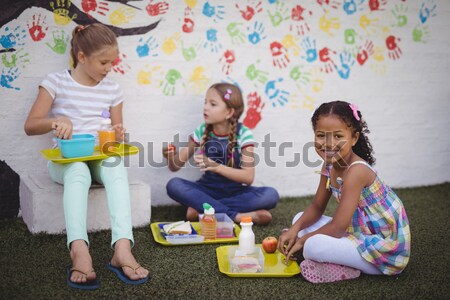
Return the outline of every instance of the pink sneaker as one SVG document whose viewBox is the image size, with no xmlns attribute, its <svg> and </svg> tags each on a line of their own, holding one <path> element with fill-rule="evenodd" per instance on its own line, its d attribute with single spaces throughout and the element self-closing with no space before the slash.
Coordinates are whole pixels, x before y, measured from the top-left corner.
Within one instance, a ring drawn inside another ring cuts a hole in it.
<svg viewBox="0 0 450 300">
<path fill-rule="evenodd" d="M 351 267 L 330 263 L 325 263 L 317 262 L 312 260 L 306 259 L 300 265 L 301 272 L 304 278 L 308 281 L 314 283 L 324 283 L 352 279 L 359 277 L 361 273 L 360 270 Z"/>
</svg>

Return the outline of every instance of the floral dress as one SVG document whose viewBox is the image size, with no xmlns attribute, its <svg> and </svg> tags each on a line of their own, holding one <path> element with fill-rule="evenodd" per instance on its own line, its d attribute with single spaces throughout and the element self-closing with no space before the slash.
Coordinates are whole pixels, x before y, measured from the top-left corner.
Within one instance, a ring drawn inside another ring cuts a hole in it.
<svg viewBox="0 0 450 300">
<path fill-rule="evenodd" d="M 362 257 L 377 267 L 383 273 L 387 275 L 393 275 L 401 273 L 408 263 L 410 255 L 410 231 L 409 222 L 402 202 L 392 189 L 383 182 L 377 174 L 376 178 L 372 184 L 362 189 L 358 205 L 353 215 L 351 224 L 347 229 L 346 237 L 353 241 Z M 341 178 L 337 178 L 339 188 L 333 187 L 330 183 L 332 165 L 327 165 L 326 171 L 323 175 L 328 177 L 327 186 L 339 203 L 341 196 L 341 190 L 344 183 Z M 348 168 L 356 164 L 364 164 L 376 174 L 376 172 L 367 162 L 361 161 L 355 161 Z"/>
</svg>

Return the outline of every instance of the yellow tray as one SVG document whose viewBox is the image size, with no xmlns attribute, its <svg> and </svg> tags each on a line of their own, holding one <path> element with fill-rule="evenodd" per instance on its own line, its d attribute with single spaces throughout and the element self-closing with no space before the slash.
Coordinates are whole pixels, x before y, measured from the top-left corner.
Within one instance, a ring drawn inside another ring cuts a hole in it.
<svg viewBox="0 0 450 300">
<path fill-rule="evenodd" d="M 266 253 L 263 249 L 262 251 L 264 255 L 264 271 L 260 273 L 232 273 L 230 270 L 228 251 L 230 247 L 238 247 L 236 246 L 221 246 L 216 249 L 217 260 L 220 272 L 225 274 L 231 277 L 291 277 L 300 273 L 300 269 L 298 263 L 295 261 L 289 261 L 288 265 L 285 264 L 285 256 L 278 251 L 277 249 L 275 253 Z M 258 245 L 262 250 L 261 244 Z"/>
<path fill-rule="evenodd" d="M 203 242 L 199 243 L 172 244 L 167 241 L 166 240 L 161 233 L 159 226 L 159 224 L 166 224 L 171 222 L 158 222 L 154 223 L 151 223 L 150 227 L 155 241 L 165 246 L 169 246 L 190 245 L 207 244 L 222 243 L 227 243 L 238 242 L 238 237 L 241 230 L 237 224 L 234 224 L 235 237 L 231 238 L 217 238 L 214 240 L 204 240 Z M 200 234 L 201 234 L 199 222 L 191 222 L 191 226 Z"/>
<path fill-rule="evenodd" d="M 105 154 L 101 153 L 98 146 L 95 147 L 94 152 L 91 156 L 78 157 L 74 158 L 64 158 L 61 154 L 60 149 L 57 148 L 53 149 L 47 149 L 41 150 L 41 154 L 48 160 L 50 160 L 56 163 L 67 163 L 83 161 L 97 160 L 104 159 L 111 156 L 122 156 L 131 155 L 135 154 L 139 152 L 139 148 L 138 147 L 127 144 L 120 143 L 116 143 L 115 147 L 109 148 L 114 150 Z"/>
</svg>

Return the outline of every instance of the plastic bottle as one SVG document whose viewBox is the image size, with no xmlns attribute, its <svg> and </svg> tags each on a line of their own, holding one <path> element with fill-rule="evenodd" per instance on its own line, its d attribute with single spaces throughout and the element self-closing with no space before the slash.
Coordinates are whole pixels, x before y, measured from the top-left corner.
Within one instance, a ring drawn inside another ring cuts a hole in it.
<svg viewBox="0 0 450 300">
<path fill-rule="evenodd" d="M 208 203 L 203 203 L 204 213 L 204 214 L 200 222 L 201 222 L 201 233 L 205 238 L 205 240 L 212 240 L 216 239 L 216 229 L 217 221 L 215 215 L 215 211 L 213 207 Z"/>
<path fill-rule="evenodd" d="M 249 216 L 243 216 L 240 223 L 241 229 L 241 231 L 239 235 L 239 252 L 244 255 L 246 255 L 251 254 L 255 252 L 255 235 L 252 229 L 253 221 L 252 223 L 252 218 Z"/>
<path fill-rule="evenodd" d="M 102 114 L 103 118 L 101 122 L 101 126 L 99 130 L 98 129 L 99 148 L 102 153 L 107 152 L 109 146 L 113 145 L 113 142 L 115 142 L 115 131 L 111 124 L 111 122 L 110 115 L 108 111 L 103 111 Z M 104 145 L 107 144 L 106 146 Z"/>
</svg>

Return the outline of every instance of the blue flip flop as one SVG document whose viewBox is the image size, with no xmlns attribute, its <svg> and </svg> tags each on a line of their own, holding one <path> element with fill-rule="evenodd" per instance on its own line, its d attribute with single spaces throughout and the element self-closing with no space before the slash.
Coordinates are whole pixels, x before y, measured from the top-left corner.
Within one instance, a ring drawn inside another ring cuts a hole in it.
<svg viewBox="0 0 450 300">
<path fill-rule="evenodd" d="M 149 280 L 149 275 L 145 278 L 140 279 L 136 280 L 132 280 L 123 272 L 122 267 L 128 267 L 135 271 L 142 266 L 139 265 L 135 268 L 129 265 L 124 265 L 121 267 L 116 267 L 114 266 L 110 263 L 108 263 L 107 266 L 108 269 L 115 273 L 120 280 L 127 284 L 137 285 L 145 283 Z"/>
<path fill-rule="evenodd" d="M 100 284 L 97 278 L 93 280 L 82 283 L 77 283 L 70 280 L 73 271 L 76 271 L 81 273 L 87 275 L 87 274 L 79 270 L 75 269 L 70 266 L 66 268 L 67 276 L 68 276 L 67 281 L 68 286 L 72 287 L 73 288 L 84 290 L 94 290 L 99 288 Z"/>
</svg>

